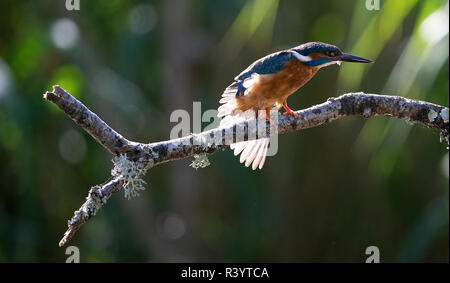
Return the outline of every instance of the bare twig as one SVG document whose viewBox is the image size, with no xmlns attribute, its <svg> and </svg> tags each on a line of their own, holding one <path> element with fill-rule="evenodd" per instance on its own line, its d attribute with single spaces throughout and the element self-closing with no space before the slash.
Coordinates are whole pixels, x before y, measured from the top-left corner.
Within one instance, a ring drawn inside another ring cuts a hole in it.
<svg viewBox="0 0 450 283">
<path fill-rule="evenodd" d="M 118 178 L 114 178 L 114 179 L 101 186 L 95 186 L 90 189 L 88 195 L 84 204 L 80 208 L 80 209 L 74 212 L 74 216 L 68 221 L 68 229 L 65 233 L 62 239 L 59 243 L 59 246 L 63 246 L 78 230 L 84 223 L 97 213 L 97 212 L 106 202 L 113 193 L 121 189 L 123 185 L 123 181 Z"/>
<path fill-rule="evenodd" d="M 94 113 L 92 112 L 84 105 L 74 97 L 58 86 L 53 87 L 53 92 L 46 92 L 44 95 L 44 99 L 52 102 L 71 118 L 74 122 L 80 126 L 109 151 L 114 154 L 126 153 L 129 150 L 135 146 L 135 144 L 130 142 L 115 131 L 110 127 Z"/>
<path fill-rule="evenodd" d="M 115 155 L 125 154 L 128 159 L 138 163 L 143 168 L 149 168 L 165 162 L 176 160 L 203 153 L 210 154 L 219 149 L 224 149 L 228 145 L 238 141 L 243 141 L 310 128 L 329 123 L 337 119 L 353 115 L 360 115 L 366 118 L 381 115 L 404 119 L 440 130 L 441 138 L 448 142 L 449 132 L 449 108 L 426 102 L 407 99 L 402 97 L 359 93 L 351 93 L 329 99 L 323 103 L 304 110 L 297 111 L 298 117 L 279 115 L 277 127 L 273 126 L 267 127 L 261 134 L 261 130 L 254 121 L 247 121 L 225 128 L 218 128 L 180 138 L 155 143 L 145 144 L 129 141 L 112 129 L 95 114 L 59 86 L 54 86 L 53 92 L 46 92 L 43 97 L 55 104 L 108 150 Z M 125 182 L 118 177 L 103 185 L 92 187 L 86 201 L 69 222 L 67 231 L 58 245 L 63 246 L 85 222 L 97 212 L 111 195 L 122 188 Z"/>
</svg>

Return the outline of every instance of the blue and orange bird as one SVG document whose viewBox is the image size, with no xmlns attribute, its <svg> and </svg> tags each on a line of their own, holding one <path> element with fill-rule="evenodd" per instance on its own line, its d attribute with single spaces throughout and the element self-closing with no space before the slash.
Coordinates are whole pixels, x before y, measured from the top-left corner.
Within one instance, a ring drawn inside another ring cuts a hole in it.
<svg viewBox="0 0 450 283">
<path fill-rule="evenodd" d="M 234 82 L 226 88 L 220 101 L 221 105 L 218 109 L 218 117 L 223 117 L 219 126 L 224 127 L 243 121 L 262 117 L 257 114 L 259 110 L 263 110 L 262 115 L 271 122 L 270 111 L 284 107 L 286 111 L 283 115 L 292 115 L 297 118 L 297 114 L 288 107 L 286 99 L 311 79 L 320 68 L 334 64 L 345 62 L 372 63 L 367 59 L 344 53 L 336 46 L 320 42 L 309 42 L 296 47 L 271 54 L 256 61 L 236 77 Z M 234 150 L 235 155 L 241 154 L 240 159 L 241 163 L 245 162 L 245 166 L 252 164 L 252 170 L 263 168 L 269 144 L 268 138 L 254 140 L 232 144 L 229 147 Z"/>
</svg>

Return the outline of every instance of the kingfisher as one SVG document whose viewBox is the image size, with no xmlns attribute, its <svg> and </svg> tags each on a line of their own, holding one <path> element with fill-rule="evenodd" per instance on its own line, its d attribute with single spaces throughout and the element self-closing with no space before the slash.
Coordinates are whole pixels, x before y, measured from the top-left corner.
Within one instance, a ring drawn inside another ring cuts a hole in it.
<svg viewBox="0 0 450 283">
<path fill-rule="evenodd" d="M 233 83 L 226 88 L 219 103 L 223 104 L 218 109 L 218 117 L 222 119 L 220 125 L 222 127 L 230 126 L 241 121 L 265 117 L 269 122 L 273 123 L 270 117 L 271 110 L 277 110 L 282 107 L 287 111 L 282 115 L 291 115 L 297 118 L 298 114 L 288 107 L 287 98 L 306 83 L 323 67 L 343 62 L 372 63 L 372 60 L 367 59 L 342 52 L 337 46 L 320 42 L 310 42 L 288 49 L 273 53 L 255 61 L 235 78 Z M 253 171 L 257 168 L 262 169 L 265 162 L 269 141 L 269 137 L 248 141 L 235 143 L 230 145 L 235 155 L 241 154 L 240 159 L 241 163 L 245 162 L 246 167 L 252 165 Z"/>
</svg>

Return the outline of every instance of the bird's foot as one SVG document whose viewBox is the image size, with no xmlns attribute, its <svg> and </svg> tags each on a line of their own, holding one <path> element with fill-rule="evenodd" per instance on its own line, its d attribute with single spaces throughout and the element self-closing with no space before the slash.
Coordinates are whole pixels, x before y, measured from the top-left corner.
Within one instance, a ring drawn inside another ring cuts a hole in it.
<svg viewBox="0 0 450 283">
<path fill-rule="evenodd" d="M 298 114 L 288 107 L 286 106 L 283 107 L 286 109 L 286 112 L 282 114 L 285 115 L 292 115 L 296 118 L 298 118 Z"/>
</svg>

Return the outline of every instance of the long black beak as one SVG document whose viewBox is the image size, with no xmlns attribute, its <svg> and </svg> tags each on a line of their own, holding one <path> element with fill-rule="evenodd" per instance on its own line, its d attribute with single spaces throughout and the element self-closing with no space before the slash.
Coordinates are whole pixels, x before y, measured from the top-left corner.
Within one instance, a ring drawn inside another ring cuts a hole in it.
<svg viewBox="0 0 450 283">
<path fill-rule="evenodd" d="M 340 55 L 335 57 L 335 60 L 338 61 L 350 62 L 367 63 L 371 63 L 374 61 L 360 57 L 345 53 L 343 53 Z"/>
</svg>

